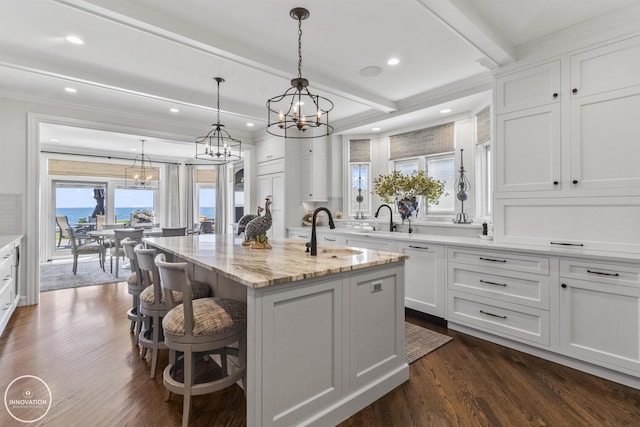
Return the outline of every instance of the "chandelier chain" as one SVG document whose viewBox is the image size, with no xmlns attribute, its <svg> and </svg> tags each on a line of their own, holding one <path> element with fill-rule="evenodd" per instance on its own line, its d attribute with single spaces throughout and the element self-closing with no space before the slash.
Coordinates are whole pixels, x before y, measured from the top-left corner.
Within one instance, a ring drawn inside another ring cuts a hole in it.
<svg viewBox="0 0 640 427">
<path fill-rule="evenodd" d="M 217 124 L 220 124 L 220 80 L 217 80 Z"/>
<path fill-rule="evenodd" d="M 298 20 L 299 25 L 298 34 L 298 77 L 300 78 L 302 77 L 301 73 L 302 63 L 301 43 L 302 35 L 302 20 L 300 17 Z"/>
</svg>

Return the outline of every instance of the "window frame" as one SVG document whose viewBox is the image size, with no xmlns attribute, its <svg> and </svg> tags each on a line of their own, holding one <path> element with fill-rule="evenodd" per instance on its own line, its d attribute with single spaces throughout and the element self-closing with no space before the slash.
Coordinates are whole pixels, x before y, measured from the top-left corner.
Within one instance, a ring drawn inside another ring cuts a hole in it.
<svg viewBox="0 0 640 427">
<path fill-rule="evenodd" d="M 493 191 L 492 170 L 494 166 L 492 155 L 493 155 L 493 149 L 491 139 L 489 141 L 476 145 L 476 174 L 475 178 L 476 184 L 476 215 L 479 220 L 491 220 L 493 212 L 493 201 L 492 196 Z"/>
</svg>

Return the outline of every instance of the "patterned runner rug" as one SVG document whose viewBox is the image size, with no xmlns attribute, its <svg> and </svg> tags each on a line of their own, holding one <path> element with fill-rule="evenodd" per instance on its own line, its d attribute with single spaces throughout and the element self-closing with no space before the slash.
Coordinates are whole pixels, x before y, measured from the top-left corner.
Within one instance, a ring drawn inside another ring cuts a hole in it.
<svg viewBox="0 0 640 427">
<path fill-rule="evenodd" d="M 451 337 L 421 327 L 405 321 L 405 342 L 406 350 L 405 361 L 410 364 L 418 360 L 422 357 L 452 340 Z"/>
</svg>

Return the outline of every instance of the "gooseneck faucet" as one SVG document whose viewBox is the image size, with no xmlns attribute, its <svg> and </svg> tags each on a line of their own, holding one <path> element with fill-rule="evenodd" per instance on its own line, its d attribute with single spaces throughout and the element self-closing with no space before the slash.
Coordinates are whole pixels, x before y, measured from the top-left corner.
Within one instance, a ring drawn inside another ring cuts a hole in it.
<svg viewBox="0 0 640 427">
<path fill-rule="evenodd" d="M 330 229 L 335 229 L 335 227 L 331 213 L 328 208 L 324 207 L 319 207 L 313 212 L 312 219 L 312 225 L 311 242 L 307 244 L 307 249 L 310 250 L 310 256 L 317 256 L 317 247 L 316 224 L 316 219 L 317 215 L 320 211 L 324 211 L 328 214 L 329 224 Z"/>
<path fill-rule="evenodd" d="M 385 207 L 389 209 L 390 213 L 390 223 L 389 228 L 390 232 L 393 232 L 395 227 L 395 226 L 393 223 L 393 211 L 391 207 L 387 204 L 383 204 L 379 206 L 375 214 L 375 218 L 377 218 L 379 214 L 381 208 Z"/>
</svg>

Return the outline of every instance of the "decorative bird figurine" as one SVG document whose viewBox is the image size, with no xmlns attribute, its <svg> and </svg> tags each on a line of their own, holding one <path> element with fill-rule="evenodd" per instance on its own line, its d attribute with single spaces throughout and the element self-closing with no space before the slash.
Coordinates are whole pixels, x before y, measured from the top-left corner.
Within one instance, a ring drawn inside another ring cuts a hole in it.
<svg viewBox="0 0 640 427">
<path fill-rule="evenodd" d="M 270 249 L 271 245 L 268 244 L 266 233 L 272 226 L 272 218 L 269 206 L 273 203 L 271 201 L 268 196 L 265 200 L 265 215 L 261 217 L 257 217 L 253 219 L 246 225 L 244 233 L 245 233 L 245 240 L 251 242 L 249 246 L 253 249 Z"/>
<path fill-rule="evenodd" d="M 237 224 L 237 236 L 244 232 L 246 226 L 249 222 L 257 217 L 259 217 L 264 210 L 260 205 L 257 209 L 257 214 L 247 214 L 242 216 L 239 220 Z M 245 238 L 243 242 L 243 245 L 247 246 L 251 243 Z"/>
</svg>

